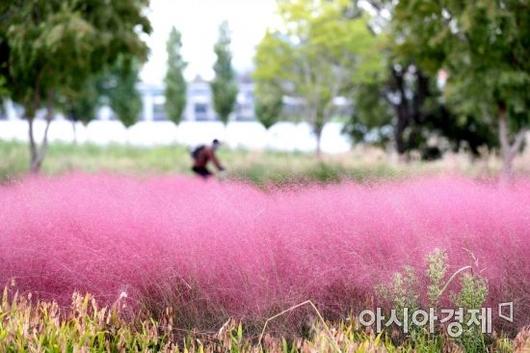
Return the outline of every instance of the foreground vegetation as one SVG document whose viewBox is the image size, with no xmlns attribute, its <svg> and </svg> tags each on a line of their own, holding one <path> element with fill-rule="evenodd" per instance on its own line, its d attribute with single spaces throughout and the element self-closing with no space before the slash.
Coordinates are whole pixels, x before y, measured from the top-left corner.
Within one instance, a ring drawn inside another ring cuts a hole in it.
<svg viewBox="0 0 530 353">
<path fill-rule="evenodd" d="M 125 306 L 120 299 L 110 307 L 100 307 L 94 298 L 89 295 L 74 294 L 70 309 L 60 308 L 55 302 L 37 301 L 32 303 L 31 296 L 11 295 L 6 288 L 0 302 L 0 352 L 7 353 L 32 352 L 38 353 L 65 352 L 143 352 L 185 353 L 224 352 L 236 353 L 265 352 L 277 353 L 312 352 L 326 353 L 331 352 L 371 353 L 410 352 L 464 352 L 464 348 L 455 340 L 443 335 L 434 335 L 420 334 L 413 338 L 396 344 L 396 339 L 391 335 L 376 335 L 359 329 L 352 320 L 333 324 L 320 322 L 315 323 L 305 338 L 284 338 L 266 334 L 258 336 L 247 336 L 242 325 L 229 320 L 216 332 L 207 332 L 180 331 L 175 329 L 171 316 L 167 315 L 160 320 L 147 319 L 125 320 L 123 313 Z M 514 340 L 494 335 L 489 339 L 487 351 L 503 353 L 527 353 L 530 349 L 530 328 L 521 330 Z"/>
<path fill-rule="evenodd" d="M 319 159 L 310 153 L 294 152 L 254 151 L 221 149 L 220 158 L 228 169 L 226 177 L 233 180 L 249 181 L 257 184 L 311 182 L 337 182 L 343 180 L 368 181 L 393 179 L 411 176 L 445 173 L 463 174 L 475 177 L 491 177 L 497 175 L 501 167 L 501 163 L 495 156 L 487 155 L 473 160 L 465 154 L 448 155 L 444 159 L 432 162 L 422 162 L 414 159 L 404 164 L 392 159 L 381 150 L 360 147 L 349 153 L 332 156 L 324 156 Z M 181 174 L 190 174 L 190 157 L 187 148 L 183 146 L 137 147 L 126 145 L 99 146 L 88 144 L 79 145 L 55 143 L 49 146 L 49 155 L 43 166 L 43 173 L 51 175 L 63 174 L 71 171 L 124 173 L 143 176 Z M 0 141 L 0 180 L 4 181 L 19 177 L 27 173 L 29 162 L 29 152 L 25 143 Z M 530 154 L 521 155 L 515 162 L 517 173 L 524 175 L 530 175 Z"/>
</svg>

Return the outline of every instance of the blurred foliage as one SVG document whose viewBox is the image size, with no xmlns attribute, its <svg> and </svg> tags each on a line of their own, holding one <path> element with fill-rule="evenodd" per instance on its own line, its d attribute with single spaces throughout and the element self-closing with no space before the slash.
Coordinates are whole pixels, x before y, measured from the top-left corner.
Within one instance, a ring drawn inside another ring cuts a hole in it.
<svg viewBox="0 0 530 353">
<path fill-rule="evenodd" d="M 395 33 L 393 16 L 397 2 L 373 0 L 367 2 L 375 14 L 369 23 L 374 35 L 383 38 L 382 42 L 386 46 L 379 52 L 387 66 L 386 73 L 368 84 L 356 85 L 353 90 L 352 97 L 353 112 L 350 119 L 345 126 L 344 132 L 349 134 L 354 142 L 360 142 L 384 145 L 392 143 L 399 154 L 408 155 L 414 151 L 418 151 L 424 159 L 436 159 L 449 150 L 456 151 L 464 149 L 478 156 L 481 149 L 497 147 L 498 141 L 495 135 L 497 127 L 477 114 L 461 113 L 451 105 L 443 95 L 444 89 L 440 85 L 438 71 L 430 71 L 418 65 L 416 56 L 422 47 L 415 47 L 413 52 L 397 49 L 404 40 L 406 33 Z"/>
<path fill-rule="evenodd" d="M 306 119 L 312 126 L 318 141 L 316 153 L 320 152 L 320 137 L 325 123 L 329 121 L 334 113 L 333 99 L 348 92 L 354 83 L 369 82 L 380 73 L 383 67 L 380 59 L 378 39 L 370 33 L 367 26 L 368 18 L 358 15 L 356 7 L 349 1 L 327 1 L 293 0 L 278 2 L 278 9 L 282 23 L 279 28 L 268 31 L 258 46 L 255 60 L 256 68 L 253 76 L 257 86 L 256 99 L 261 104 L 267 104 L 272 107 L 277 104 L 277 99 L 270 99 L 270 91 L 265 87 L 273 87 L 275 92 L 281 89 L 283 95 L 297 98 L 300 102 L 300 109 L 304 110 Z"/>
<path fill-rule="evenodd" d="M 129 127 L 137 122 L 142 111 L 142 103 L 140 94 L 136 87 L 138 80 L 140 66 L 138 62 L 129 58 L 122 56 L 110 67 L 99 73 L 92 76 L 74 89 L 65 90 L 61 97 L 57 108 L 63 112 L 68 120 L 74 122 L 81 122 L 86 125 L 97 117 L 97 111 L 101 106 L 106 105 L 110 106 L 116 118 L 122 122 L 124 126 Z"/>
<path fill-rule="evenodd" d="M 413 0 L 399 1 L 395 9 L 394 26 L 406 40 L 396 48 L 397 52 L 409 56 L 413 55 L 420 66 L 431 73 L 436 73 L 441 69 L 447 70 L 447 96 L 461 111 L 492 117 L 497 115 L 498 105 L 504 102 L 509 108 L 515 125 L 528 125 L 529 114 L 530 94 L 528 89 L 530 82 L 530 54 L 528 50 L 530 43 L 530 4 L 526 1 L 505 1 L 479 0 L 470 2 Z"/>
<path fill-rule="evenodd" d="M 413 176 L 430 175 L 444 173 L 456 173 L 482 178 L 495 176 L 499 169 L 499 164 L 497 159 L 484 156 L 482 160 L 472 162 L 467 155 L 460 155 L 447 159 L 431 162 L 410 161 L 406 164 L 391 162 L 382 151 L 375 149 L 360 149 L 340 155 L 324 155 L 318 160 L 311 154 L 299 152 L 251 151 L 239 149 L 233 151 L 222 147 L 218 153 L 220 159 L 227 168 L 227 178 L 252 183 L 260 186 L 318 182 L 329 183 L 347 180 L 362 182 L 375 182 L 379 180 L 394 180 Z M 147 176 L 184 174 L 191 175 L 191 161 L 188 149 L 184 146 L 176 145 L 153 147 L 138 147 L 123 145 L 98 146 L 91 144 L 80 144 L 54 143 L 49 146 L 47 163 L 43 167 L 44 173 L 53 175 L 79 171 L 84 172 L 108 172 Z M 23 143 L 0 141 L 0 182 L 20 178 L 26 173 L 29 154 Z M 526 156 L 517 162 L 517 171 L 522 175 L 530 175 L 530 165 Z"/>
<path fill-rule="evenodd" d="M 512 0 L 505 1 L 481 0 L 463 2 L 448 0 L 439 1 L 425 0 L 403 0 L 396 4 L 392 24 L 397 40 L 395 50 L 398 55 L 409 58 L 413 58 L 420 68 L 433 75 L 437 74 L 442 70 L 448 76 L 444 91 L 447 104 L 459 114 L 465 116 L 476 116 L 480 121 L 492 126 L 499 124 L 499 138 L 503 151 L 504 163 L 509 166 L 521 143 L 522 139 L 513 137 L 500 125 L 507 125 L 513 134 L 523 133 L 528 129 L 530 122 L 530 30 L 530 5 L 528 1 Z"/>
<path fill-rule="evenodd" d="M 227 22 L 223 22 L 219 28 L 219 37 L 214 47 L 214 51 L 216 56 L 216 61 L 213 68 L 215 73 L 215 76 L 211 84 L 214 108 L 220 119 L 226 126 L 230 115 L 233 111 L 235 107 L 237 95 L 237 84 L 235 78 L 235 73 L 232 64 L 232 55 L 230 49 L 230 43 L 231 43 L 229 27 Z"/>
<path fill-rule="evenodd" d="M 122 57 L 146 60 L 148 47 L 140 38 L 142 33 L 150 33 L 151 26 L 143 10 L 148 4 L 147 0 L 86 1 L 70 0 L 42 0 L 20 1 L 0 1 L 0 13 L 2 17 L 0 24 L 0 75 L 5 81 L 9 97 L 24 108 L 24 116 L 29 121 L 31 164 L 32 171 L 38 171 L 45 156 L 47 148 L 46 132 L 40 147 L 33 137 L 32 125 L 37 111 L 45 106 L 47 123 L 53 119 L 54 111 L 62 96 L 72 97 L 72 92 L 80 92 L 85 99 L 94 92 L 79 91 L 87 81 L 114 64 Z"/>
<path fill-rule="evenodd" d="M 255 84 L 255 100 L 254 102 L 256 119 L 267 129 L 268 129 L 280 120 L 282 112 L 283 100 L 283 94 L 281 88 L 276 84 L 271 82 L 257 81 Z"/>
<path fill-rule="evenodd" d="M 372 181 L 379 179 L 390 179 L 408 175 L 415 172 L 421 173 L 419 168 L 389 165 L 386 161 L 368 156 L 361 158 L 350 156 L 326 156 L 319 160 L 309 154 L 300 152 L 291 153 L 270 151 L 254 152 L 243 150 L 228 150 L 223 148 L 218 152 L 220 160 L 228 167 L 227 175 L 229 179 L 245 181 L 260 185 L 275 185 L 314 182 L 333 182 L 344 180 Z M 188 150 L 183 146 L 165 146 L 146 148 L 120 145 L 100 146 L 85 144 L 74 145 L 54 143 L 50 145 L 48 162 L 44 166 L 43 171 L 48 174 L 58 174 L 77 171 L 92 172 L 111 172 L 150 176 L 164 174 L 191 174 L 191 161 Z M 28 158 L 27 152 L 21 143 L 11 142 L 0 142 L 0 153 L 3 157 L 0 161 L 0 180 L 7 180 L 19 177 L 25 173 L 25 164 Z"/>
<path fill-rule="evenodd" d="M 343 130 L 350 134 L 354 141 L 385 145 L 392 140 L 399 154 L 406 154 L 412 151 L 419 151 L 424 159 L 439 159 L 444 152 L 465 149 L 477 157 L 481 149 L 496 147 L 498 143 L 495 133 L 497 129 L 487 122 L 472 115 L 457 114 L 445 103 L 435 77 L 427 75 L 414 65 L 401 65 L 396 62 L 390 62 L 389 77 L 385 80 L 375 81 L 370 84 L 359 85 L 355 88 L 353 98 L 353 114 Z"/>
<path fill-rule="evenodd" d="M 164 82 L 165 84 L 165 96 L 166 100 L 165 105 L 166 112 L 169 119 L 177 125 L 181 122 L 183 112 L 186 106 L 186 83 L 183 72 L 188 64 L 183 60 L 181 53 L 182 43 L 181 34 L 174 26 L 170 33 L 166 46 L 168 56 L 167 63 L 167 70 Z"/>
<path fill-rule="evenodd" d="M 139 80 L 140 63 L 136 59 L 125 56 L 121 56 L 108 70 L 104 72 L 102 79 L 101 90 L 102 95 L 116 116 L 123 124 L 127 128 L 135 124 L 139 119 L 142 112 L 142 99 L 136 87 Z"/>
<path fill-rule="evenodd" d="M 73 122 L 82 122 L 85 126 L 91 121 L 96 118 L 97 109 L 100 103 L 101 92 L 98 88 L 98 83 L 95 77 L 89 79 L 82 85 L 76 89 L 64 94 L 61 100 L 61 102 L 58 108 L 64 112 L 67 119 L 71 120 Z"/>
<path fill-rule="evenodd" d="M 352 97 L 354 106 L 350 118 L 344 125 L 343 132 L 349 135 L 354 143 L 368 143 L 383 146 L 390 142 L 392 130 L 393 116 L 392 106 L 387 102 L 383 96 L 383 83 L 378 82 L 357 85 L 353 90 Z"/>
<path fill-rule="evenodd" d="M 25 107 L 27 116 L 32 116 L 41 105 L 39 100 L 52 92 L 59 94 L 68 89 L 74 89 L 95 73 L 100 72 L 123 55 L 146 58 L 147 48 L 144 42 L 139 39 L 139 32 L 149 33 L 151 29 L 149 22 L 143 14 L 143 9 L 148 3 L 143 0 L 120 0 L 107 3 L 96 1 L 34 1 L 3 1 L 2 6 L 3 17 L 0 27 L 0 41 L 3 46 L 2 51 L 1 74 L 7 81 L 11 98 Z"/>
</svg>

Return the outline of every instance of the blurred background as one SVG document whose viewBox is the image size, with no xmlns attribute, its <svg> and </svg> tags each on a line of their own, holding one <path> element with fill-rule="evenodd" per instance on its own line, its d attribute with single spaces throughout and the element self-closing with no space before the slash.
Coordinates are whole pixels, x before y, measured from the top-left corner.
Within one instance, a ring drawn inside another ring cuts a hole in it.
<svg viewBox="0 0 530 353">
<path fill-rule="evenodd" d="M 250 2 L 242 0 L 135 0 L 37 1 L 9 1 L 1 4 L 0 46 L 0 94 L 3 102 L 0 117 L 0 177 L 5 180 L 30 171 L 56 173 L 74 170 L 93 171 L 104 170 L 147 173 L 187 173 L 190 165 L 189 149 L 219 138 L 225 146 L 221 154 L 232 177 L 257 181 L 365 179 L 427 173 L 453 172 L 479 176 L 527 174 L 530 158 L 524 151 L 529 121 L 529 6 L 527 2 L 480 0 L 465 5 L 446 1 L 410 0 L 393 1 L 377 0 L 263 0 Z"/>
</svg>

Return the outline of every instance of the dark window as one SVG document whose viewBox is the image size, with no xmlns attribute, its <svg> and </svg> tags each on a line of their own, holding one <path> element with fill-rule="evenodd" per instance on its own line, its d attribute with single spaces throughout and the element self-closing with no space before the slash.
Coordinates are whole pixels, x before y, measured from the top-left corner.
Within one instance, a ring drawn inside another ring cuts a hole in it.
<svg viewBox="0 0 530 353">
<path fill-rule="evenodd" d="M 194 110 L 195 120 L 207 120 L 208 116 L 207 114 L 208 112 L 208 108 L 207 104 L 203 103 L 196 103 L 194 106 Z"/>
<path fill-rule="evenodd" d="M 153 120 L 158 121 L 162 121 L 167 120 L 166 111 L 165 113 L 165 108 L 164 104 L 159 104 L 155 103 L 153 106 Z"/>
</svg>

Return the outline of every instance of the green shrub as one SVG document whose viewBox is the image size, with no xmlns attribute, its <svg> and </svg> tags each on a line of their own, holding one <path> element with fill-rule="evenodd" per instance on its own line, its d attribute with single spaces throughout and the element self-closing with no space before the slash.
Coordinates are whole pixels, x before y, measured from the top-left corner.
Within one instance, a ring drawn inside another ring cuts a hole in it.
<svg viewBox="0 0 530 353">
<path fill-rule="evenodd" d="M 426 295 L 429 306 L 439 312 L 440 306 L 440 300 L 448 286 L 455 276 L 460 275 L 460 287 L 458 291 L 450 294 L 449 296 L 456 309 L 462 308 L 464 312 L 462 334 L 451 343 L 468 353 L 486 352 L 488 337 L 482 333 L 482 327 L 475 324 L 467 326 L 466 323 L 471 319 L 470 309 L 481 310 L 486 301 L 488 290 L 487 281 L 479 275 L 470 272 L 460 273 L 466 270 L 470 271 L 471 267 L 465 267 L 456 272 L 448 280 L 447 275 L 447 253 L 441 249 L 436 249 L 426 257 L 427 267 L 426 272 L 427 278 Z M 419 298 L 422 296 L 417 281 L 417 276 L 413 268 L 406 265 L 401 272 L 395 273 L 390 284 L 378 286 L 377 293 L 383 300 L 395 310 L 401 322 L 404 318 L 404 308 L 409 308 L 409 323 L 413 322 L 411 318 L 412 312 L 420 307 Z M 431 348 L 439 346 L 439 337 L 444 334 L 445 328 L 440 327 L 436 335 L 432 335 L 424 329 L 410 325 L 408 337 L 409 341 L 419 352 L 430 352 Z"/>
</svg>

